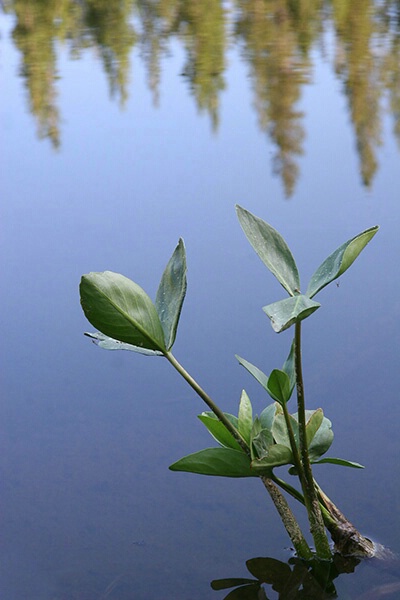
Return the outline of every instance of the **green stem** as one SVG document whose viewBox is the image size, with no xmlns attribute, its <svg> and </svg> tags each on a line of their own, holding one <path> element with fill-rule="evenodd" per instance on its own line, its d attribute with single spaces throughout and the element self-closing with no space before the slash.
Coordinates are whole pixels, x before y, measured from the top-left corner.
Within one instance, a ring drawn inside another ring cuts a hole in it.
<svg viewBox="0 0 400 600">
<path fill-rule="evenodd" d="M 250 450 L 248 445 L 237 429 L 229 420 L 223 412 L 219 408 L 210 397 L 176 359 L 171 352 L 168 352 L 164 355 L 170 363 L 187 382 L 207 405 L 216 416 L 224 425 L 241 447 L 246 454 L 250 457 Z"/>
<path fill-rule="evenodd" d="M 299 473 L 306 507 L 310 524 L 310 530 L 314 540 L 317 556 L 322 559 L 331 559 L 332 555 L 325 529 L 319 501 L 317 496 L 317 492 L 315 486 L 308 452 L 308 448 L 306 432 L 306 421 L 304 387 L 302 369 L 301 346 L 301 322 L 296 322 L 295 327 L 295 364 L 299 433 L 299 441 L 301 461 L 303 469 L 303 473 Z"/>
</svg>

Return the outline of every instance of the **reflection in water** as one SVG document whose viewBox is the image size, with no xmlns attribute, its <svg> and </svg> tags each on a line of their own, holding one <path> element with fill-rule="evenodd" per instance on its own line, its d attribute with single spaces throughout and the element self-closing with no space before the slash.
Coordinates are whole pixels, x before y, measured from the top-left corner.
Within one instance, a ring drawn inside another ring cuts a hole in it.
<svg viewBox="0 0 400 600">
<path fill-rule="evenodd" d="M 219 579 L 211 582 L 211 587 L 215 590 L 222 590 L 235 588 L 225 596 L 225 600 L 268 600 L 270 591 L 263 589 L 263 584 L 271 585 L 272 590 L 278 593 L 279 600 L 330 600 L 338 597 L 336 589 L 333 582 L 339 575 L 353 573 L 360 561 L 352 557 L 345 557 L 335 554 L 332 562 L 314 560 L 307 562 L 294 557 L 287 562 L 282 562 L 273 558 L 255 558 L 245 561 L 248 570 L 254 578 L 239 578 Z M 357 592 L 351 597 L 355 600 L 377 600 L 383 597 L 394 600 L 400 591 L 400 584 L 398 580 L 374 588 L 371 593 L 361 594 Z"/>
<path fill-rule="evenodd" d="M 229 3 L 218 0 L 70 0 L 5 0 L 3 10 L 16 18 L 13 39 L 22 56 L 21 73 L 27 87 L 31 112 L 37 120 L 39 136 L 50 139 L 55 148 L 60 144 L 59 113 L 57 105 L 57 44 L 66 44 L 75 59 L 86 49 L 95 48 L 108 79 L 112 96 L 118 97 L 121 105 L 127 100 L 131 50 L 137 46 L 147 67 L 149 85 L 157 105 L 160 76 L 160 60 L 173 39 L 178 39 L 185 49 L 186 57 L 182 72 L 199 109 L 208 113 L 214 129 L 218 127 L 220 94 L 224 87 L 227 49 L 231 43 L 239 45 L 243 59 L 249 66 L 259 124 L 275 145 L 274 169 L 282 179 L 287 196 L 293 193 L 299 173 L 298 158 L 302 153 L 305 134 L 302 123 L 304 114 L 297 107 L 303 87 L 312 79 L 312 50 L 323 44 L 326 31 L 335 31 L 334 67 L 336 75 L 342 83 L 355 133 L 363 183 L 370 186 L 377 169 L 376 152 L 381 140 L 382 98 L 387 94 L 394 121 L 394 133 L 400 143 L 400 0 L 296 0 L 239 0 Z"/>
</svg>

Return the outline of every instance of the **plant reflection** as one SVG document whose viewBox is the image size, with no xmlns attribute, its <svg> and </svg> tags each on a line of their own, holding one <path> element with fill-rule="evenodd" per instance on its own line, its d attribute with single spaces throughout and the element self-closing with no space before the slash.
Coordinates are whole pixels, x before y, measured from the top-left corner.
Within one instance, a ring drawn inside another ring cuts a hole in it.
<svg viewBox="0 0 400 600">
<path fill-rule="evenodd" d="M 218 128 L 220 95 L 225 86 L 226 57 L 231 44 L 237 45 L 249 68 L 259 126 L 274 143 L 273 169 L 281 177 L 287 197 L 293 194 L 299 174 L 299 158 L 303 152 L 304 116 L 298 105 L 304 86 L 310 83 L 313 73 L 313 51 L 324 47 L 327 31 L 334 33 L 333 68 L 342 85 L 353 127 L 363 183 L 367 186 L 371 184 L 378 167 L 376 154 L 381 141 L 383 109 L 382 100 L 387 96 L 394 124 L 393 132 L 400 144 L 400 0 L 296 0 L 233 0 L 227 3 L 222 0 L 53 0 L 5 0 L 2 4 L 3 10 L 16 18 L 12 38 L 22 56 L 20 74 L 25 82 L 31 111 L 37 120 L 39 137 L 50 139 L 55 148 L 60 144 L 60 115 L 57 103 L 57 51 L 60 44 L 66 45 L 72 57 L 79 58 L 86 49 L 94 48 L 109 82 L 110 93 L 123 105 L 127 100 L 132 49 L 137 48 L 147 68 L 149 85 L 156 105 L 159 99 L 160 63 L 172 40 L 179 39 L 186 53 L 182 74 L 199 109 L 208 113 L 214 130 Z"/>
<path fill-rule="evenodd" d="M 262 586 L 266 584 L 272 586 L 272 590 L 278 593 L 279 600 L 328 600 L 338 597 L 333 582 L 341 573 L 353 573 L 360 560 L 353 558 L 345 558 L 335 554 L 333 562 L 319 561 L 306 562 L 294 557 L 287 562 L 282 562 L 273 558 L 254 558 L 246 561 L 247 568 L 255 579 L 237 578 L 213 580 L 210 586 L 215 590 L 221 590 L 235 587 L 223 600 L 268 600 L 268 594 Z"/>
</svg>

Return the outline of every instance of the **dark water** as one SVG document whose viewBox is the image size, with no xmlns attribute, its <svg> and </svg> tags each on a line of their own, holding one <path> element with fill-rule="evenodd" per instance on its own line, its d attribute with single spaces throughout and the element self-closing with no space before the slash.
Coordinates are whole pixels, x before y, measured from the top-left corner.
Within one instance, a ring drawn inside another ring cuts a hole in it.
<svg viewBox="0 0 400 600">
<path fill-rule="evenodd" d="M 321 465 L 315 473 L 326 491 L 360 530 L 399 553 L 400 492 L 399 459 L 399 221 L 400 7 L 398 2 L 342 1 L 157 2 L 39 1 L 3 2 L 0 29 L 2 167 L 1 185 L 2 335 L 0 596 L 3 600 L 219 599 L 227 593 L 210 590 L 211 579 L 249 576 L 245 562 L 253 556 L 289 560 L 288 540 L 261 485 L 256 481 L 215 479 L 168 472 L 168 465 L 185 454 L 209 445 L 209 436 L 195 417 L 204 407 L 162 359 L 101 351 L 81 335 L 89 328 L 79 306 L 78 283 L 82 273 L 111 269 L 133 278 L 154 297 L 162 270 L 178 239 L 185 237 L 190 281 L 174 353 L 226 411 L 236 412 L 241 390 L 245 386 L 258 413 L 268 401 L 233 358 L 236 352 L 267 371 L 281 366 L 290 343 L 290 333 L 274 335 L 260 307 L 281 298 L 281 290 L 248 245 L 235 218 L 236 201 L 270 222 L 285 235 L 306 281 L 319 263 L 339 244 L 369 226 L 380 224 L 382 229 L 351 270 L 319 296 L 323 307 L 304 325 L 304 354 L 307 401 L 310 407 L 322 406 L 337 434 L 330 454 L 363 463 L 363 472 Z M 334 581 L 340 600 L 374 597 L 398 598 L 399 572 L 365 563 Z"/>
</svg>

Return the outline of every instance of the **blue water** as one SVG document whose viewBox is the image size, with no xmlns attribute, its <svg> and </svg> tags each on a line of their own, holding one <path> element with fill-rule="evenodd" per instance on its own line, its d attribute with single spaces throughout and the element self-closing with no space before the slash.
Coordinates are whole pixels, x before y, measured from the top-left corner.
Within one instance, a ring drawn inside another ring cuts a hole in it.
<svg viewBox="0 0 400 600">
<path fill-rule="evenodd" d="M 99 350 L 82 333 L 91 329 L 79 306 L 78 283 L 82 273 L 111 269 L 131 277 L 154 297 L 161 273 L 180 236 L 184 237 L 188 255 L 188 289 L 174 354 L 226 411 L 236 412 L 242 387 L 246 388 L 258 413 L 269 400 L 234 359 L 235 352 L 268 371 L 283 364 L 290 344 L 290 332 L 275 335 L 260 307 L 283 297 L 282 290 L 246 242 L 235 217 L 234 204 L 239 203 L 271 223 L 285 236 L 298 262 L 304 285 L 321 261 L 342 242 L 377 223 L 382 229 L 348 273 L 318 296 L 323 307 L 304 324 L 304 364 L 307 402 L 312 409 L 321 406 L 333 423 L 336 436 L 330 454 L 365 464 L 363 472 L 322 465 L 316 473 L 321 485 L 359 529 L 399 553 L 399 451 L 398 354 L 400 327 L 399 149 L 393 131 L 393 120 L 382 97 L 382 143 L 376 154 L 379 165 L 369 189 L 363 185 L 353 129 L 343 88 L 332 68 L 332 33 L 327 26 L 325 55 L 316 44 L 311 53 L 311 67 L 297 104 L 305 134 L 298 178 L 290 200 L 271 162 L 277 147 L 259 127 L 249 69 L 240 48 L 233 43 L 228 47 L 218 130 L 213 132 L 210 116 L 198 110 L 182 71 L 186 59 L 182 40 L 171 39 L 161 65 L 158 107 L 154 104 L 141 54 L 135 47 L 130 54 L 128 97 L 123 108 L 110 95 L 98 55 L 92 48 L 72 60 L 66 44 L 57 44 L 57 102 L 60 113 L 60 146 L 56 151 L 49 140 L 39 138 L 21 72 L 21 55 L 10 37 L 16 21 L 12 15 L 1 15 L 1 70 L 5 84 L 0 107 L 2 143 L 1 311 L 2 391 L 0 423 L 1 546 L 0 587 L 3 600 L 188 599 L 224 598 L 224 593 L 210 591 L 211 579 L 248 576 L 244 561 L 255 556 L 290 557 L 289 542 L 267 495 L 257 480 L 223 480 L 169 472 L 168 465 L 187 453 L 206 447 L 211 439 L 195 416 L 203 410 L 201 402 L 163 359 Z M 364 564 L 353 576 L 343 576 L 335 583 L 341 600 L 394 580 Z"/>
</svg>

